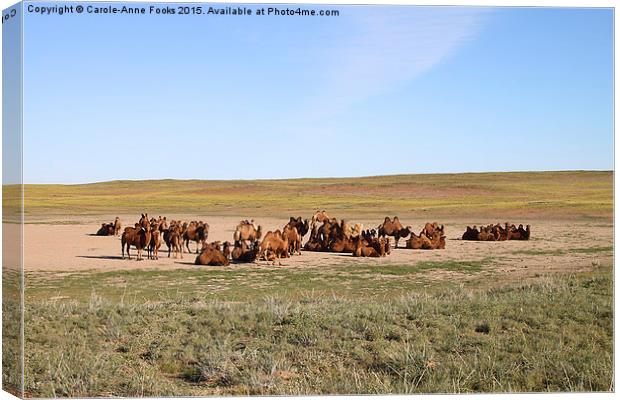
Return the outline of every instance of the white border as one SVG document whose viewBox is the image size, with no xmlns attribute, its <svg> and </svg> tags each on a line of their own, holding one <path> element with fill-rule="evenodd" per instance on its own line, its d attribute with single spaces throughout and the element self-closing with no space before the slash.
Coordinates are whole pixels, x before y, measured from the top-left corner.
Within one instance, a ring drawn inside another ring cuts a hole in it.
<svg viewBox="0 0 620 400">
<path fill-rule="evenodd" d="M 618 41 L 618 32 L 615 28 L 615 10 L 616 2 L 609 0 L 592 0 L 588 1 L 566 0 L 543 0 L 533 1 L 505 0 L 500 2 L 496 0 L 445 0 L 441 1 L 431 0 L 420 1 L 410 0 L 377 0 L 373 1 L 329 0 L 314 0 L 310 1 L 290 0 L 285 1 L 279 0 L 243 0 L 234 3 L 272 3 L 295 4 L 329 4 L 348 5 L 363 4 L 386 5 L 432 5 L 443 6 L 448 5 L 471 6 L 495 6 L 506 7 L 510 6 L 533 7 L 603 7 L 614 8 L 614 170 L 615 172 L 615 156 L 618 152 L 619 145 L 615 138 L 615 120 L 618 113 L 618 105 L 615 78 L 618 72 L 616 45 Z M 502 399 L 531 399 L 542 398 L 551 400 L 562 399 L 611 399 L 616 397 L 614 393 L 560 393 L 538 394 L 482 394 L 460 395 L 389 395 L 373 396 L 372 398 L 385 400 L 418 399 L 430 398 L 440 400 L 446 399 L 465 398 L 475 400 Z M 619 242 L 618 229 L 615 223 L 616 218 L 615 199 L 618 193 L 617 177 L 614 172 L 614 388 L 617 392 L 619 381 L 616 342 L 617 336 L 620 326 L 617 313 L 619 303 L 617 293 L 618 285 L 615 269 L 615 251 Z M 0 0 L 1 10 L 18 3 L 16 1 Z M 330 399 L 337 400 L 366 397 L 367 396 L 329 396 Z M 16 398 L 6 392 L 0 392 L 0 400 Z M 303 399 L 314 400 L 326 398 L 328 396 L 307 396 Z M 261 397 L 265 399 L 281 400 L 295 397 Z M 206 3 L 233 3 L 233 1 L 220 0 L 214 0 Z M 254 399 L 257 397 L 235 397 L 235 399 Z M 146 2 L 135 0 L 125 0 L 129 2 Z M 181 3 L 190 1 L 175 1 L 169 3 Z M 2 241 L 2 233 L 0 229 L 0 244 Z M 2 67 L 0 62 L 0 77 L 2 73 Z M 177 399 L 195 399 L 178 397 Z M 2 43 L 0 39 L 0 55 Z M 0 141 L 0 155 L 2 154 Z M 0 286 L 0 300 L 1 298 L 1 284 Z M 2 120 L 0 115 L 0 124 Z M 0 107 L 2 103 L 0 99 Z"/>
</svg>

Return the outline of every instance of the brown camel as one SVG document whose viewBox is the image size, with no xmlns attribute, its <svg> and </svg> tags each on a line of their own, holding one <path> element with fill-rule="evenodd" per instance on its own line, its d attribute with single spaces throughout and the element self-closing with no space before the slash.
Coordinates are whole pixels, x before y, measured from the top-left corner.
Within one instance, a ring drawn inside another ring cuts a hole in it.
<svg viewBox="0 0 620 400">
<path fill-rule="evenodd" d="M 298 232 L 296 227 L 287 224 L 284 228 L 282 232 L 282 236 L 287 240 L 289 245 L 288 252 L 291 254 L 298 253 L 296 254 L 301 255 L 301 236 Z"/>
<path fill-rule="evenodd" d="M 126 248 L 128 258 L 131 259 L 130 252 L 130 245 L 136 247 L 137 251 L 137 259 L 138 261 L 142 260 L 142 251 L 149 246 L 151 237 L 151 229 L 147 214 L 142 214 L 142 217 L 135 228 L 126 228 L 121 237 L 122 251 L 122 258 L 125 259 L 125 246 Z"/>
<path fill-rule="evenodd" d="M 250 247 L 245 241 L 241 241 L 235 242 L 234 248 L 232 252 L 232 258 L 234 262 L 241 263 L 250 263 L 255 261 L 258 257 L 260 250 L 260 244 L 257 239 Z"/>
<path fill-rule="evenodd" d="M 252 222 L 251 224 L 249 221 L 241 221 L 241 223 L 237 225 L 234 235 L 234 241 L 247 240 L 252 241 L 260 240 L 262 233 L 262 227 L 259 225 L 257 229 Z"/>
<path fill-rule="evenodd" d="M 196 253 L 199 253 L 199 249 L 203 247 L 206 242 L 208 235 L 209 225 L 200 221 L 201 222 L 192 221 L 185 230 L 183 234 L 183 240 L 186 247 L 189 253 L 191 253 L 189 246 L 189 241 L 196 241 Z"/>
<path fill-rule="evenodd" d="M 290 257 L 288 252 L 289 246 L 288 239 L 282 235 L 279 229 L 274 232 L 269 231 L 265 236 L 262 241 L 260 245 L 260 255 L 268 261 L 272 261 L 275 265 L 275 259 L 286 258 Z"/>
<path fill-rule="evenodd" d="M 196 257 L 195 262 L 196 266 L 197 265 L 224 266 L 228 266 L 230 263 L 228 259 L 220 249 L 218 243 L 214 243 L 207 245 L 203 246 L 201 253 Z"/>
<path fill-rule="evenodd" d="M 411 227 L 403 227 L 399 220 L 397 216 L 392 219 L 386 216 L 383 223 L 377 228 L 378 232 L 378 236 L 386 237 L 387 236 L 391 236 L 395 238 L 395 248 L 397 248 L 399 239 L 406 237 L 411 233 Z"/>
</svg>

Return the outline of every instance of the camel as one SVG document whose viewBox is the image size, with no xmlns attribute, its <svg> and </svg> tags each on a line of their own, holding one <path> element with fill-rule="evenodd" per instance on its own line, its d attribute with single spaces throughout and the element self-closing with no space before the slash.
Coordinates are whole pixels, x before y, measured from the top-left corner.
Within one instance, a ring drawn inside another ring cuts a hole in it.
<svg viewBox="0 0 620 400">
<path fill-rule="evenodd" d="M 150 244 L 147 251 L 148 253 L 149 258 L 153 259 L 158 260 L 158 251 L 161 246 L 162 239 L 161 238 L 161 232 L 158 230 L 154 230 L 156 231 L 152 231 L 151 236 Z"/>
<path fill-rule="evenodd" d="M 325 220 L 318 230 L 318 241 L 321 242 L 323 249 L 328 249 L 330 241 L 339 239 L 344 238 L 344 234 L 342 228 L 342 220 L 340 224 L 335 218 L 329 220 Z"/>
<path fill-rule="evenodd" d="M 351 238 L 355 238 L 361 235 L 361 233 L 363 229 L 363 224 L 359 223 L 356 223 L 353 227 L 351 232 L 350 235 Z"/>
<path fill-rule="evenodd" d="M 343 220 L 341 222 L 341 226 L 343 234 L 345 238 L 353 238 L 358 237 L 361 233 L 363 226 L 362 224 L 358 223 L 357 223 L 353 225 L 347 221 Z"/>
<path fill-rule="evenodd" d="M 321 224 L 330 219 L 328 215 L 325 211 L 325 210 L 321 211 L 317 210 L 317 212 L 312 216 L 311 221 L 311 228 L 313 228 Z"/>
<path fill-rule="evenodd" d="M 518 228 L 514 229 L 511 229 L 508 234 L 508 239 L 511 240 L 529 240 L 530 236 L 530 225 L 526 225 L 526 228 L 524 229 L 522 224 L 520 224 Z"/>
<path fill-rule="evenodd" d="M 432 238 L 436 235 L 440 235 L 441 236 L 445 234 L 444 225 L 440 225 L 436 222 L 430 223 L 427 222 L 424 227 L 420 233 L 420 235 L 423 234 L 428 238 Z"/>
<path fill-rule="evenodd" d="M 164 240 L 168 248 L 168 258 L 170 258 L 171 251 L 174 251 L 174 258 L 176 259 L 178 254 L 180 254 L 180 258 L 183 258 L 182 232 L 182 226 L 173 221 L 168 229 L 164 231 Z"/>
<path fill-rule="evenodd" d="M 359 237 L 355 241 L 355 246 L 354 250 L 352 254 L 355 257 L 382 257 L 390 254 L 390 245 L 389 238 L 383 238 L 383 237 L 374 239 L 368 244 L 363 238 Z"/>
<path fill-rule="evenodd" d="M 466 240 L 473 241 L 477 240 L 479 232 L 476 226 L 474 225 L 473 229 L 469 226 L 466 227 L 466 231 L 464 232 L 462 236 L 462 240 Z"/>
<path fill-rule="evenodd" d="M 234 235 L 234 241 L 244 240 L 255 241 L 260 239 L 262 235 L 262 227 L 259 225 L 257 229 L 254 224 L 246 220 L 247 221 L 241 221 L 237 226 Z"/>
<path fill-rule="evenodd" d="M 437 249 L 445 249 L 445 236 L 436 232 L 435 235 L 430 238 L 421 232 L 419 236 L 412 232 L 410 238 L 406 242 L 406 247 L 412 249 L 432 250 Z"/>
<path fill-rule="evenodd" d="M 126 247 L 128 259 L 131 259 L 130 252 L 130 246 L 133 245 L 137 250 L 137 260 L 142 261 L 142 251 L 144 248 L 149 246 L 151 237 L 151 226 L 150 226 L 147 214 L 142 214 L 142 217 L 135 228 L 126 228 L 121 237 L 122 253 L 122 258 L 125 259 L 125 247 Z"/>
<path fill-rule="evenodd" d="M 116 217 L 114 223 L 114 235 L 118 237 L 122 228 L 121 223 L 119 217 Z"/>
<path fill-rule="evenodd" d="M 279 229 L 274 232 L 269 231 L 265 236 L 260 244 L 260 254 L 265 260 L 269 261 L 273 261 L 275 266 L 275 259 L 286 258 L 290 257 L 288 252 L 289 246 L 288 239 L 282 235 Z"/>
<path fill-rule="evenodd" d="M 304 250 L 313 251 L 321 251 L 323 248 L 322 243 L 320 239 L 319 228 L 316 226 L 314 226 L 311 231 L 309 239 L 304 246 L 303 245 Z"/>
<path fill-rule="evenodd" d="M 304 246 L 304 250 L 311 251 L 322 251 L 324 250 L 321 242 L 313 240 L 309 240 Z"/>
<path fill-rule="evenodd" d="M 232 246 L 230 242 L 229 241 L 225 241 L 223 244 L 222 252 L 227 259 L 230 259 L 232 250 L 231 251 Z"/>
<path fill-rule="evenodd" d="M 192 221 L 187 227 L 184 232 L 182 237 L 189 254 L 191 251 L 189 245 L 189 241 L 196 241 L 196 254 L 199 254 L 199 249 L 203 246 L 206 241 L 208 237 L 208 233 L 209 225 L 200 221 L 201 222 Z"/>
<path fill-rule="evenodd" d="M 159 226 L 160 231 L 162 231 L 162 232 L 166 229 L 168 229 L 169 225 L 167 220 L 166 217 L 163 217 L 163 218 L 160 216 L 157 222 Z"/>
<path fill-rule="evenodd" d="M 398 242 L 400 238 L 407 237 L 411 232 L 411 227 L 407 226 L 406 228 L 401 224 L 397 216 L 395 216 L 392 221 L 389 217 L 385 217 L 384 223 L 377 228 L 378 232 L 378 236 L 386 237 L 387 236 L 393 236 L 395 239 L 395 248 L 398 248 Z"/>
<path fill-rule="evenodd" d="M 241 241 L 235 242 L 234 248 L 232 251 L 232 257 L 233 261 L 240 263 L 247 263 L 254 262 L 257 258 L 259 254 L 260 250 L 260 244 L 258 240 L 251 245 L 253 246 L 248 246 L 245 241 Z"/>
<path fill-rule="evenodd" d="M 109 236 L 114 235 L 114 227 L 113 223 L 102 223 L 101 227 L 96 233 L 97 236 Z"/>
<path fill-rule="evenodd" d="M 354 251 L 356 243 L 354 239 L 350 238 L 340 238 L 331 242 L 329 247 L 329 251 L 334 252 L 346 252 L 350 253 Z"/>
<path fill-rule="evenodd" d="M 151 239 L 147 251 L 148 258 L 152 258 L 153 259 L 158 260 L 158 251 L 161 246 L 162 239 L 158 224 L 151 225 Z"/>
<path fill-rule="evenodd" d="M 230 264 L 229 260 L 219 248 L 219 244 L 220 243 L 216 242 L 208 245 L 204 245 L 200 254 L 196 257 L 195 262 L 196 265 L 226 266 Z"/>
<path fill-rule="evenodd" d="M 508 240 L 509 230 L 509 226 L 508 222 L 506 222 L 504 227 L 503 227 L 499 224 L 496 225 L 497 228 L 499 233 L 499 241 L 503 241 Z"/>
<path fill-rule="evenodd" d="M 500 235 L 498 230 L 495 227 L 489 226 L 485 227 L 481 227 L 477 239 L 479 241 L 496 241 L 498 240 Z"/>
<path fill-rule="evenodd" d="M 418 235 L 416 235 L 413 231 L 411 234 L 409 238 L 410 239 L 407 239 L 405 244 L 407 249 L 423 249 L 426 243 L 430 243 L 430 241 L 423 231 Z"/>
<path fill-rule="evenodd" d="M 162 220 L 160 216 L 159 220 L 155 220 L 151 219 L 151 234 L 151 238 L 150 243 L 147 249 L 147 254 L 149 259 L 158 259 L 158 252 L 162 242 L 162 236 L 164 236 L 162 226 L 164 225 L 165 219 Z"/>
<path fill-rule="evenodd" d="M 375 229 L 370 229 L 362 231 L 361 236 L 363 238 L 368 242 L 373 241 L 371 240 L 377 237 L 377 233 Z"/>
<path fill-rule="evenodd" d="M 300 215 L 298 218 L 290 217 L 290 219 L 288 223 L 287 222 L 287 226 L 295 227 L 300 236 L 300 239 L 304 239 L 303 238 L 308 232 L 310 228 L 309 226 L 309 222 L 306 218 L 304 221 Z"/>
<path fill-rule="evenodd" d="M 282 236 L 287 240 L 289 245 L 288 250 L 289 254 L 294 254 L 296 251 L 298 255 L 301 255 L 301 236 L 298 232 L 296 227 L 287 224 L 284 228 L 282 232 Z"/>
</svg>

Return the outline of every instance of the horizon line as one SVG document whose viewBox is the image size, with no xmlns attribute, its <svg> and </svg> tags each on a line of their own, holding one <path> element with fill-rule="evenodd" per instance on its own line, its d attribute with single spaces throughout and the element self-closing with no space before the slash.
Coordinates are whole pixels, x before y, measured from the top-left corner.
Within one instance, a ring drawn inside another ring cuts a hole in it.
<svg viewBox="0 0 620 400">
<path fill-rule="evenodd" d="M 613 173 L 614 169 L 583 169 L 565 170 L 521 170 L 499 171 L 476 171 L 454 172 L 442 172 L 402 173 L 371 175 L 353 176 L 295 177 L 269 178 L 235 178 L 223 179 L 213 178 L 209 179 L 195 178 L 155 178 L 133 179 L 129 178 L 121 179 L 113 179 L 97 181 L 70 183 L 55 182 L 53 183 L 40 183 L 22 182 L 21 185 L 53 185 L 74 186 L 121 182 L 188 181 L 217 182 L 233 182 L 262 181 L 283 181 L 306 180 L 325 180 L 348 179 L 360 179 L 385 177 L 408 176 L 447 175 L 498 174 L 541 173 L 552 173 L 605 172 L 609 172 Z M 21 183 L 10 183 L 2 186 L 9 186 L 18 185 Z"/>
</svg>

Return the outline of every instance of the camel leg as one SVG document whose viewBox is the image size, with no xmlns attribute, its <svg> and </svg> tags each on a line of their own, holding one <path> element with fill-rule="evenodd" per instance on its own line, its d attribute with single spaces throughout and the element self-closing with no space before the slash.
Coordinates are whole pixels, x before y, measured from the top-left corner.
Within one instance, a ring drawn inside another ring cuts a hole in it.
<svg viewBox="0 0 620 400">
<path fill-rule="evenodd" d="M 122 258 L 124 261 L 125 257 L 125 253 L 124 255 L 125 251 L 124 252 L 125 248 L 125 243 L 122 242 L 121 244 L 122 254 Z"/>
</svg>

